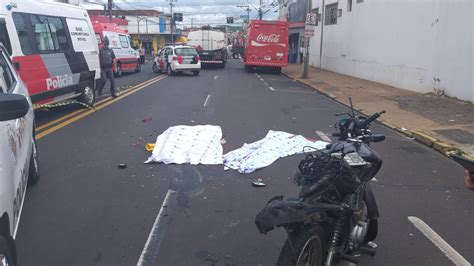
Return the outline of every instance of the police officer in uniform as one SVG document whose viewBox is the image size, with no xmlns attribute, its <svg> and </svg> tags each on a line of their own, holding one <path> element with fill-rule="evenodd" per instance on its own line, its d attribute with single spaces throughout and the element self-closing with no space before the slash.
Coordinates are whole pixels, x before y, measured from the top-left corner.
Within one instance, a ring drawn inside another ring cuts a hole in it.
<svg viewBox="0 0 474 266">
<path fill-rule="evenodd" d="M 104 42 L 104 46 L 100 48 L 99 52 L 99 56 L 101 69 L 101 83 L 104 83 L 98 91 L 99 96 L 100 95 L 102 94 L 102 90 L 105 86 L 107 79 L 110 81 L 110 89 L 112 97 L 117 97 L 117 95 L 115 91 L 115 84 L 113 72 L 112 68 L 113 64 L 113 60 L 116 58 L 114 53 L 112 49 L 110 48 L 109 47 L 109 39 L 105 36 Z"/>
</svg>

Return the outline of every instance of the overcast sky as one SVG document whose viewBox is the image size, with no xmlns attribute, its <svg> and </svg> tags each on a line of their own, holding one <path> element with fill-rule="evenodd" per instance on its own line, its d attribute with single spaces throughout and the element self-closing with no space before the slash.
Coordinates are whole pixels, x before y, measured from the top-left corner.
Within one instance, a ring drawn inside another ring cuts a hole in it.
<svg viewBox="0 0 474 266">
<path fill-rule="evenodd" d="M 226 24 L 226 17 L 232 16 L 238 18 L 242 15 L 247 15 L 245 8 L 240 8 L 236 5 L 250 5 L 250 19 L 256 18 L 260 0 L 178 0 L 174 0 L 173 12 L 180 12 L 184 13 L 183 22 L 186 26 L 190 26 L 192 19 L 194 24 L 199 26 L 205 24 Z M 121 9 L 155 9 L 169 13 L 170 9 L 169 0 L 113 0 Z M 278 13 L 274 12 L 278 10 L 278 5 L 270 6 L 277 0 L 262 0 L 262 10 L 268 12 L 264 15 L 264 19 L 273 20 L 277 18 Z M 106 3 L 108 0 L 81 0 L 83 6 L 89 9 L 102 9 L 101 5 L 87 4 L 87 2 Z M 241 19 L 235 21 L 236 24 L 242 23 Z"/>
</svg>

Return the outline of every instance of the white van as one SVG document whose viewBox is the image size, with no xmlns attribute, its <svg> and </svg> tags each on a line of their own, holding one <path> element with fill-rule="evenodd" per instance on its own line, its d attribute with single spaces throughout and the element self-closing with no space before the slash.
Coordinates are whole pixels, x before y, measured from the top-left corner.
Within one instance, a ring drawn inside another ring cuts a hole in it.
<svg viewBox="0 0 474 266">
<path fill-rule="evenodd" d="M 10 54 L 16 70 L 27 87 L 32 100 L 35 104 L 49 104 L 68 99 L 76 98 L 91 107 L 95 101 L 95 94 L 96 80 L 100 78 L 100 69 L 97 40 L 87 11 L 81 7 L 67 4 L 27 0 L 15 1 L 0 0 L 0 39 Z"/>
<path fill-rule="evenodd" d="M 106 37 L 109 41 L 109 47 L 113 50 L 116 57 L 114 61 L 113 68 L 114 74 L 117 76 L 121 76 L 123 72 L 141 72 L 141 66 L 139 54 L 137 50 L 133 46 L 130 35 L 128 34 L 128 30 L 121 28 L 116 24 L 112 23 L 105 23 L 101 22 L 93 21 L 93 27 L 100 47 L 102 45 Z"/>
</svg>

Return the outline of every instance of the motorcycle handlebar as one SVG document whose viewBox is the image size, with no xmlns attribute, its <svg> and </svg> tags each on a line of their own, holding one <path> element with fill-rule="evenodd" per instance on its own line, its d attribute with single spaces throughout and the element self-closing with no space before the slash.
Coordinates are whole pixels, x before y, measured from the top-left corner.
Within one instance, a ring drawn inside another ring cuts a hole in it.
<svg viewBox="0 0 474 266">
<path fill-rule="evenodd" d="M 364 128 L 368 126 L 370 123 L 374 121 L 378 118 L 387 111 L 384 111 L 386 110 L 379 112 L 377 112 L 375 113 L 362 122 L 359 126 L 361 127 L 359 128 Z"/>
</svg>

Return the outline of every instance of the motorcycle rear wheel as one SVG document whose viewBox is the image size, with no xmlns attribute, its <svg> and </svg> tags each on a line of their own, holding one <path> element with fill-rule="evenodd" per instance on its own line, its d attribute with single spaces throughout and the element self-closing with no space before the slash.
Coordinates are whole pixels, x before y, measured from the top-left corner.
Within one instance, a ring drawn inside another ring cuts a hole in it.
<svg viewBox="0 0 474 266">
<path fill-rule="evenodd" d="M 310 228 L 305 227 L 291 232 L 283 247 L 278 260 L 277 265 L 280 266 L 294 265 L 299 266 L 304 266 L 308 265 L 315 266 L 323 265 L 327 255 L 327 244 L 328 236 L 327 231 L 321 225 L 315 225 Z"/>
</svg>

